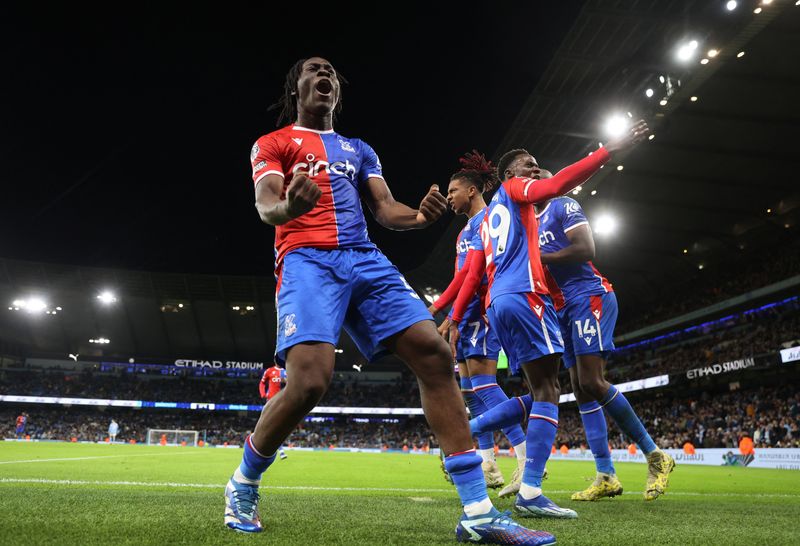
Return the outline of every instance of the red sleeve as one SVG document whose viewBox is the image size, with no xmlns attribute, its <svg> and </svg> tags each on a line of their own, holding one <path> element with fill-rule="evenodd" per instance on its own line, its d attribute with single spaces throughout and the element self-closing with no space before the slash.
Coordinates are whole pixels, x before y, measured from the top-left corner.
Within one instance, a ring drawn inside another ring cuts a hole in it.
<svg viewBox="0 0 800 546">
<path fill-rule="evenodd" d="M 603 146 L 585 158 L 561 170 L 551 178 L 539 180 L 528 178 L 513 178 L 504 183 L 503 186 L 515 202 L 530 203 L 536 203 L 563 195 L 587 180 L 601 168 L 611 158 L 608 152 Z"/>
<path fill-rule="evenodd" d="M 285 177 L 281 159 L 280 147 L 277 137 L 273 134 L 261 136 L 252 147 L 250 156 L 254 185 L 258 183 L 261 179 L 270 174 L 276 174 Z"/>
<path fill-rule="evenodd" d="M 259 383 L 259 391 L 261 399 L 266 397 L 266 385 L 268 370 L 262 375 L 262 377 Z"/>
<path fill-rule="evenodd" d="M 472 298 L 476 293 L 485 272 L 485 261 L 482 256 L 472 260 L 467 275 L 456 299 L 452 312 L 452 320 L 457 322 L 462 320 L 467 306 Z M 483 254 L 481 251 L 470 251 L 471 255 L 473 252 Z"/>
<path fill-rule="evenodd" d="M 439 311 L 452 303 L 455 299 L 467 275 L 471 262 L 474 258 L 474 255 L 479 254 L 478 259 L 482 259 L 483 252 L 477 251 L 469 251 L 467 255 L 464 265 L 455 275 L 453 279 L 447 288 L 436 301 L 432 304 L 438 312 Z"/>
</svg>

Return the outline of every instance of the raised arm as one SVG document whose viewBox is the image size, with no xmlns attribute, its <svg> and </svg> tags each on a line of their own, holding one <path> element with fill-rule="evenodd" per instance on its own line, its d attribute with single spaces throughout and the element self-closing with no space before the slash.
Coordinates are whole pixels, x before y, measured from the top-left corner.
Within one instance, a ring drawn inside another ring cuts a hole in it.
<svg viewBox="0 0 800 546">
<path fill-rule="evenodd" d="M 604 147 L 600 148 L 585 158 L 563 169 L 549 179 L 538 180 L 531 178 L 513 178 L 506 183 L 512 198 L 518 202 L 536 203 L 557 197 L 565 194 L 587 180 L 601 168 L 611 158 L 610 154 L 630 148 L 643 140 L 649 132 L 646 122 L 639 120 L 621 136 L 611 141 Z"/>
<path fill-rule="evenodd" d="M 518 202 L 537 203 L 563 195 L 583 183 L 599 170 L 610 158 L 608 151 L 602 147 L 583 159 L 563 169 L 550 178 L 537 180 L 533 178 L 513 178 L 507 182 L 512 199 Z"/>
<path fill-rule="evenodd" d="M 387 228 L 397 231 L 424 228 L 436 221 L 446 211 L 447 201 L 439 191 L 438 185 L 433 185 L 423 199 L 418 209 L 413 209 L 395 200 L 385 180 L 379 177 L 370 177 L 363 186 L 362 196 L 378 223 Z"/>
</svg>

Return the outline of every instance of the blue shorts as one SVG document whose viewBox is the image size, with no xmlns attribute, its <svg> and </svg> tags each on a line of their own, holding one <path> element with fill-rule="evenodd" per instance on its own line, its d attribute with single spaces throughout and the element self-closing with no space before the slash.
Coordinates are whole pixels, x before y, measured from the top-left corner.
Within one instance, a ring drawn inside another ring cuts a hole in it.
<svg viewBox="0 0 800 546">
<path fill-rule="evenodd" d="M 303 342 L 324 342 L 337 345 L 343 326 L 362 353 L 370 362 L 388 353 L 381 342 L 418 322 L 433 319 L 416 293 L 394 265 L 377 248 L 324 250 L 309 248 L 300 248 L 290 252 L 284 257 L 276 292 L 277 330 L 276 360 L 283 364 L 288 348 Z"/>
<path fill-rule="evenodd" d="M 459 323 L 459 340 L 457 346 L 456 362 L 463 362 L 470 358 L 487 359 L 497 361 L 500 349 L 500 344 L 496 334 L 480 313 L 479 307 L 475 313 L 467 312 Z"/>
<path fill-rule="evenodd" d="M 607 358 L 608 354 L 614 349 L 613 339 L 615 325 L 618 313 L 617 300 L 613 291 L 599 295 L 588 295 L 576 297 L 558 312 L 559 321 L 564 339 L 565 348 L 563 358 L 564 365 L 568 370 L 575 364 L 577 355 L 586 354 L 596 354 Z"/>
<path fill-rule="evenodd" d="M 512 374 L 517 374 L 521 364 L 532 361 L 551 354 L 562 353 L 564 349 L 556 313 L 550 298 L 533 292 L 504 294 L 493 298 L 488 313 L 489 320 L 509 360 L 509 364 Z"/>
</svg>

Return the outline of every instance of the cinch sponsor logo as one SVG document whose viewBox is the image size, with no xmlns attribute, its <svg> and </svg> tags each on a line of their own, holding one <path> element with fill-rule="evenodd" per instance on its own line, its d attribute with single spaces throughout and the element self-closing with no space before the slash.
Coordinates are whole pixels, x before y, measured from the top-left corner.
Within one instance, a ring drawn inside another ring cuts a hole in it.
<svg viewBox="0 0 800 546">
<path fill-rule="evenodd" d="M 293 174 L 300 170 L 308 172 L 312 177 L 319 175 L 320 172 L 326 171 L 341 176 L 345 176 L 355 182 L 356 167 L 348 160 L 344 162 L 339 161 L 332 164 L 323 160 L 316 161 L 314 154 L 307 154 L 306 159 L 307 162 L 300 162 L 294 165 L 292 169 Z"/>
<path fill-rule="evenodd" d="M 687 378 L 692 379 L 699 378 L 711 375 L 717 375 L 748 368 L 755 366 L 755 362 L 753 358 L 747 358 L 718 364 L 715 364 L 710 366 L 694 369 L 687 371 Z"/>
<path fill-rule="evenodd" d="M 550 231 L 542 231 L 539 235 L 539 247 L 544 246 L 550 242 L 554 242 L 555 240 L 554 234 Z"/>
<path fill-rule="evenodd" d="M 456 247 L 457 253 L 463 254 L 468 252 L 473 249 L 470 241 L 466 240 L 461 240 L 457 242 Z"/>
</svg>

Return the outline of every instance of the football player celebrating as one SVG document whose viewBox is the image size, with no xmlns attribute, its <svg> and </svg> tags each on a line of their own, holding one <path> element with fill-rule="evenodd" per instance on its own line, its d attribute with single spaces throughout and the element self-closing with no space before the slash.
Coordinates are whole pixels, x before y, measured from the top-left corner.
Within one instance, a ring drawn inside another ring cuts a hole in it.
<svg viewBox="0 0 800 546">
<path fill-rule="evenodd" d="M 474 293 L 485 271 L 488 276 L 488 319 L 496 332 L 507 355 L 512 373 L 522 370 L 532 396 L 527 435 L 527 457 L 521 485 L 515 503 L 516 509 L 521 515 L 560 518 L 577 518 L 575 511 L 558 506 L 542 494 L 541 488 L 544 471 L 555 437 L 558 424 L 558 403 L 560 392 L 558 381 L 559 359 L 563 349 L 558 319 L 548 291 L 538 246 L 538 229 L 534 204 L 563 194 L 584 182 L 611 158 L 610 154 L 629 147 L 645 138 L 648 131 L 646 124 L 640 120 L 625 135 L 548 179 L 543 179 L 536 160 L 525 150 L 513 150 L 503 155 L 498 164 L 498 172 L 503 181 L 487 208 L 481 228 L 481 250 L 485 259 L 471 259 L 470 268 L 457 298 L 452 315 L 455 324 L 462 320 L 466 302 Z M 505 408 L 520 422 L 518 399 L 513 399 L 488 411 L 478 418 L 487 427 L 500 423 L 486 419 L 503 413 Z M 456 342 L 460 334 L 454 324 L 450 328 L 451 346 Z"/>
<path fill-rule="evenodd" d="M 625 434 L 631 437 L 648 458 L 648 476 L 644 496 L 645 500 L 654 500 L 667 489 L 670 473 L 675 465 L 673 458 L 658 449 L 624 395 L 604 379 L 604 373 L 607 357 L 614 348 L 613 337 L 617 314 L 617 301 L 612 285 L 600 274 L 591 261 L 595 255 L 595 244 L 589 223 L 579 203 L 568 197 L 559 197 L 537 205 L 539 244 L 549 290 L 555 304 L 564 341 L 563 362 L 569 373 L 588 443 L 595 459 L 597 473 L 595 481 L 585 490 L 574 494 L 572 500 L 589 501 L 621 494 L 623 489 L 615 473 L 609 449 L 605 410 Z M 550 175 L 546 170 L 541 176 Z"/>
<path fill-rule="evenodd" d="M 446 465 L 465 508 L 455 532 L 460 540 L 501 544 L 549 544 L 555 540 L 552 535 L 526 529 L 493 508 L 486 489 L 479 456 L 474 451 L 465 412 L 451 368 L 452 355 L 415 291 L 369 239 L 360 199 L 364 199 L 380 225 L 397 230 L 424 228 L 438 219 L 446 209 L 446 200 L 433 185 L 416 210 L 395 201 L 384 179 L 377 155 L 367 143 L 334 132 L 333 115 L 341 109 L 341 81 L 330 62 L 318 56 L 298 61 L 286 76 L 280 121 L 286 119 L 293 123 L 258 139 L 251 152 L 256 208 L 263 222 L 275 226 L 277 335 L 276 360 L 285 362 L 291 381 L 265 406 L 252 434 L 246 439 L 243 460 L 226 486 L 225 523 L 232 529 L 255 533 L 263 530 L 257 507 L 261 477 L 274 460 L 276 451 L 286 437 L 325 394 L 334 371 L 334 348 L 343 327 L 366 357 L 371 360 L 390 350 L 402 358 L 416 375 L 426 417 L 446 456 Z"/>
<path fill-rule="evenodd" d="M 497 382 L 497 360 L 500 348 L 499 341 L 486 320 L 483 300 L 489 280 L 484 276 L 476 296 L 470 301 L 460 324 L 460 338 L 456 348 L 456 359 L 458 363 L 462 394 L 473 418 L 509 399 Z M 457 214 L 465 214 L 469 220 L 457 237 L 455 273 L 454 279 L 440 297 L 428 308 L 433 314 L 450 304 L 455 298 L 468 270 L 466 259 L 474 245 L 473 239 L 480 243 L 480 227 L 486 207 L 483 193 L 490 190 L 498 182 L 495 167 L 483 155 L 474 150 L 460 159 L 463 168 L 452 176 L 448 187 L 447 198 L 450 207 Z M 505 484 L 502 474 L 495 460 L 494 445 L 494 430 L 478 435 L 478 446 L 483 461 L 482 466 L 488 487 L 500 487 Z M 515 424 L 502 430 L 513 447 L 518 463 L 511 484 L 518 483 L 524 468 L 525 454 L 525 436 L 519 424 Z M 503 497 L 512 494 L 513 486 L 509 485 L 500 491 L 499 496 Z M 447 317 L 440 327 L 441 333 L 448 330 L 450 321 Z"/>
</svg>

